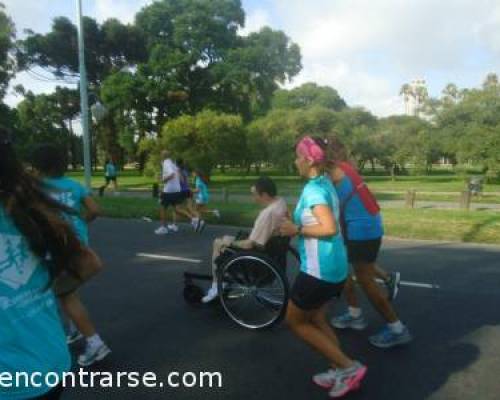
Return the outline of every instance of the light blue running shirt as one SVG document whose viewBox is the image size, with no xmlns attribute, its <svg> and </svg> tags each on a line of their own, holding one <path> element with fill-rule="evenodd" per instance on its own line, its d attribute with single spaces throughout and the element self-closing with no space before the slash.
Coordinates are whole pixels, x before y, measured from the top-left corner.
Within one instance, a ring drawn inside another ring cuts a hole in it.
<svg viewBox="0 0 500 400">
<path fill-rule="evenodd" d="M 207 204 L 209 199 L 208 187 L 206 184 L 200 177 L 196 176 L 195 181 L 195 188 L 199 190 L 196 195 L 196 200 L 198 204 Z"/>
<path fill-rule="evenodd" d="M 86 222 L 81 218 L 80 214 L 82 209 L 83 199 L 90 195 L 87 189 L 77 182 L 71 179 L 64 177 L 58 178 L 46 178 L 43 182 L 51 197 L 66 206 L 76 211 L 77 215 L 64 215 L 72 225 L 78 238 L 83 244 L 88 245 L 89 240 L 88 233 L 88 228 Z"/>
<path fill-rule="evenodd" d="M 61 376 L 63 372 L 70 371 L 71 360 L 52 289 L 48 289 L 49 281 L 49 271 L 32 252 L 27 241 L 18 230 L 11 219 L 6 214 L 4 208 L 0 204 L 0 373 L 6 372 L 14 375 L 12 380 L 15 385 L 15 372 L 38 373 L 45 375 L 51 371 Z M 40 396 L 52 389 L 44 384 L 40 388 L 24 386 L 24 379 L 20 379 L 21 387 L 0 387 L 0 399 L 25 399 Z M 37 378 L 36 384 L 43 382 Z"/>
<path fill-rule="evenodd" d="M 301 263 L 301 271 L 318 279 L 332 283 L 338 283 L 343 281 L 347 278 L 348 266 L 347 257 L 342 235 L 340 234 L 339 217 L 339 201 L 335 189 L 329 179 L 324 176 L 319 176 L 308 181 L 303 190 L 294 212 L 294 223 L 303 226 L 314 225 L 318 223 L 312 212 L 313 208 L 318 205 L 326 205 L 330 207 L 335 217 L 337 228 L 337 235 L 319 238 L 299 236 L 298 241 L 298 245 Z"/>
<path fill-rule="evenodd" d="M 105 176 L 109 178 L 115 177 L 117 176 L 117 172 L 116 167 L 113 163 L 107 163 L 105 169 Z"/>
</svg>

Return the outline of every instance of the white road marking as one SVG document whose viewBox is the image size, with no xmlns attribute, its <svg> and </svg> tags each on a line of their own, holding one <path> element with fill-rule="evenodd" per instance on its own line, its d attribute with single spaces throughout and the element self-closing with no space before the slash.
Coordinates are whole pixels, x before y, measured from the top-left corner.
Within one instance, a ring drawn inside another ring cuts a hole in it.
<svg viewBox="0 0 500 400">
<path fill-rule="evenodd" d="M 171 261 L 178 261 L 182 262 L 198 264 L 202 262 L 202 260 L 189 258 L 180 257 L 174 256 L 162 255 L 146 253 L 137 253 L 137 256 L 140 257 L 155 259 Z M 414 287 L 418 288 L 431 289 L 440 289 L 440 286 L 436 284 L 422 283 L 418 282 L 406 281 L 400 281 L 400 285 L 403 286 Z M 383 283 L 382 279 L 377 279 L 377 283 Z"/>
<path fill-rule="evenodd" d="M 432 289 L 439 289 L 440 287 L 439 285 L 433 284 L 423 283 L 408 281 L 400 281 L 400 285 L 403 286 L 415 287 L 419 288 Z M 379 279 L 377 279 L 378 284 L 379 283 L 383 283 L 383 281 Z"/>
<path fill-rule="evenodd" d="M 202 260 L 173 256 L 144 253 L 138 253 L 136 254 L 139 258 L 140 257 L 163 260 L 174 261 L 178 261 L 182 262 L 198 264 L 202 262 Z"/>
</svg>

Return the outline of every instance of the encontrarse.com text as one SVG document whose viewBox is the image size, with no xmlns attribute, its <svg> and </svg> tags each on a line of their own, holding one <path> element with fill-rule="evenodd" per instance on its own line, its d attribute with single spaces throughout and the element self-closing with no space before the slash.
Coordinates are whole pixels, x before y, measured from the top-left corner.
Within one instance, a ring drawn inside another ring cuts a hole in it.
<svg viewBox="0 0 500 400">
<path fill-rule="evenodd" d="M 80 369 L 76 372 L 67 372 L 60 374 L 53 372 L 44 374 L 37 372 L 32 373 L 18 372 L 14 373 L 4 372 L 0 372 L 0 387 L 7 388 L 19 387 L 31 388 L 49 387 L 53 388 L 61 385 L 66 388 L 76 387 L 89 388 L 118 388 L 122 387 L 135 388 L 139 387 L 152 388 L 222 388 L 222 374 L 219 372 L 171 372 L 165 376 L 166 379 L 160 379 L 156 373 L 150 372 L 141 373 L 139 372 L 107 372 L 87 371 Z"/>
</svg>

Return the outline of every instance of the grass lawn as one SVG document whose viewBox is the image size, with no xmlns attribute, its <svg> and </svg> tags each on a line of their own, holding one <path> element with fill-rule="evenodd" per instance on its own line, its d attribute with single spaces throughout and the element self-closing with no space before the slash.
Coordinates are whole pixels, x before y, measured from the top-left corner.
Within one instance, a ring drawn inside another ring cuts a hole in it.
<svg viewBox="0 0 500 400">
<path fill-rule="evenodd" d="M 403 192 L 414 189 L 418 192 L 440 192 L 444 193 L 449 192 L 451 196 L 464 190 L 465 184 L 462 177 L 454 175 L 432 175 L 430 176 L 407 176 L 397 177 L 396 181 L 392 181 L 390 177 L 384 176 L 367 176 L 366 179 L 372 190 L 380 193 L 396 191 Z M 248 193 L 251 186 L 258 176 L 214 175 L 211 180 L 210 187 L 213 190 L 219 190 L 225 188 L 229 191 L 235 193 Z M 120 190 L 151 190 L 152 186 L 157 181 L 153 178 L 139 175 L 137 171 L 129 170 L 121 173 L 118 179 Z M 303 183 L 299 177 L 295 176 L 273 176 L 281 193 L 286 194 L 290 194 L 299 193 Z M 97 188 L 103 184 L 104 180 L 102 172 L 98 172 L 92 179 L 92 187 Z M 500 184 L 486 184 L 484 187 L 484 192 L 493 192 L 500 193 Z M 83 183 L 83 176 L 82 172 L 74 172 L 67 175 Z M 496 201 L 500 202 L 500 198 Z"/>
<path fill-rule="evenodd" d="M 500 244 L 500 213 L 481 211 L 436 210 L 420 209 L 384 209 L 383 213 L 386 235 L 390 236 L 413 239 L 447 240 L 452 241 Z M 158 219 L 158 202 L 154 199 L 146 199 L 111 197 L 98 198 L 104 215 L 108 217 L 121 218 L 141 218 L 145 216 Z M 258 206 L 251 204 L 219 204 L 215 203 L 210 206 L 220 209 L 222 216 L 221 220 L 217 220 L 211 216 L 206 219 L 211 223 L 250 227 L 258 211 Z"/>
</svg>

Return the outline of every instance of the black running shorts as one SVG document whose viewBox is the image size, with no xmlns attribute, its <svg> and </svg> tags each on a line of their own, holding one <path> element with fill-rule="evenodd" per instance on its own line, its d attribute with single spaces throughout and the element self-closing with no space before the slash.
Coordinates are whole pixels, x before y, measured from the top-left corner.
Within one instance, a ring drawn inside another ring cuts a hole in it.
<svg viewBox="0 0 500 400">
<path fill-rule="evenodd" d="M 380 248 L 383 239 L 379 238 L 372 240 L 347 240 L 346 243 L 348 258 L 349 263 L 353 264 L 366 263 L 375 263 L 377 259 Z"/>
<path fill-rule="evenodd" d="M 301 271 L 297 277 L 291 291 L 291 301 L 299 308 L 306 311 L 318 309 L 333 298 L 341 295 L 345 282 L 333 283 L 318 279 Z"/>
</svg>

